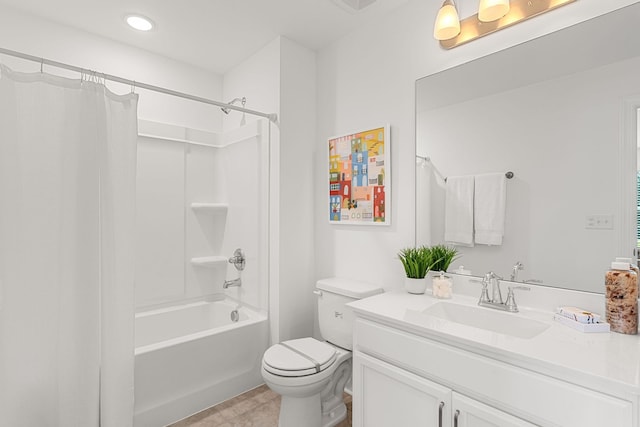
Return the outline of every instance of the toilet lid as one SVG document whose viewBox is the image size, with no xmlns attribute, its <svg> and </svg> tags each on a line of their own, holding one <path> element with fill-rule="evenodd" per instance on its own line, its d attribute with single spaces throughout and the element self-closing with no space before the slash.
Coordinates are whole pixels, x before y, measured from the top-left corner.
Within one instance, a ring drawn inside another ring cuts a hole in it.
<svg viewBox="0 0 640 427">
<path fill-rule="evenodd" d="M 263 357 L 263 367 L 269 372 L 275 375 L 291 377 L 295 377 L 311 375 L 321 372 L 330 366 L 335 362 L 337 355 L 336 349 L 332 346 L 324 342 L 319 341 L 313 338 L 303 338 L 283 342 L 272 346 L 265 353 Z"/>
</svg>

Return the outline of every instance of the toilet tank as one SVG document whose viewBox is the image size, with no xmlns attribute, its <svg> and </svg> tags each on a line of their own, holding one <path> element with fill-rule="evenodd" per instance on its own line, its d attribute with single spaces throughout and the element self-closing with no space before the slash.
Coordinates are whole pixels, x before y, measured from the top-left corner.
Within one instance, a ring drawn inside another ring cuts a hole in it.
<svg viewBox="0 0 640 427">
<path fill-rule="evenodd" d="M 345 304 L 383 292 L 383 288 L 372 284 L 348 279 L 336 278 L 320 279 L 316 285 L 316 292 L 318 300 L 318 317 L 320 333 L 325 340 L 344 349 L 352 350 L 352 341 L 354 317 L 353 311 Z"/>
</svg>

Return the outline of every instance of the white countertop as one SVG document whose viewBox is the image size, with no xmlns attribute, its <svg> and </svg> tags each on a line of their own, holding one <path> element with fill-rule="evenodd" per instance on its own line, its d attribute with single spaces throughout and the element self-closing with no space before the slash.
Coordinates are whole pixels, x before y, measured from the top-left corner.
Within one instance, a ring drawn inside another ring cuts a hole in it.
<svg viewBox="0 0 640 427">
<path fill-rule="evenodd" d="M 553 321 L 553 311 L 519 305 L 520 313 L 503 313 L 509 316 L 522 316 L 548 323 L 550 327 L 538 335 L 528 339 L 518 338 L 445 320 L 441 318 L 417 313 L 440 301 L 477 306 L 477 297 L 455 294 L 451 300 L 440 300 L 428 294 L 414 295 L 401 290 L 381 294 L 350 303 L 357 316 L 392 326 L 396 328 L 544 374 L 615 396 L 631 399 L 640 394 L 640 335 L 627 335 L 615 333 L 584 333 Z M 497 311 L 490 308 L 477 307 L 482 310 Z"/>
</svg>

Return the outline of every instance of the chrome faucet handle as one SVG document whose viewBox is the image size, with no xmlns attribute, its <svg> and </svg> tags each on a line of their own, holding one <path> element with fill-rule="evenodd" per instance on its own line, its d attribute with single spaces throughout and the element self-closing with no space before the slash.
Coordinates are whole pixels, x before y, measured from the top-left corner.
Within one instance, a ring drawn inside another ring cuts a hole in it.
<svg viewBox="0 0 640 427">
<path fill-rule="evenodd" d="M 244 253 L 242 249 L 238 247 L 234 252 L 233 256 L 228 259 L 228 262 L 234 265 L 237 270 L 240 271 L 244 270 L 246 263 L 246 258 Z"/>
<path fill-rule="evenodd" d="M 518 308 L 514 297 L 514 290 L 521 290 L 530 291 L 531 288 L 527 286 L 515 286 L 513 287 L 509 286 L 508 289 L 508 293 L 507 298 L 505 304 L 507 308 L 507 311 L 512 312 L 518 312 Z"/>
</svg>

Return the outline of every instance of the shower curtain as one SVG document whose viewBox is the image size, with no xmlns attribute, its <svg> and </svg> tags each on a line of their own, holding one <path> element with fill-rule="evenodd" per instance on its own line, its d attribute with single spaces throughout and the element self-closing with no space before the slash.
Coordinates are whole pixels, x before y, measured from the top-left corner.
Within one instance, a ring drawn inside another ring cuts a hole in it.
<svg viewBox="0 0 640 427">
<path fill-rule="evenodd" d="M 137 94 L 115 95 L 97 81 L 72 80 L 41 73 L 17 73 L 0 64 L 0 425 L 34 427 L 126 427 L 132 425 L 133 403 L 133 320 L 134 316 L 133 253 L 137 119 Z"/>
</svg>

